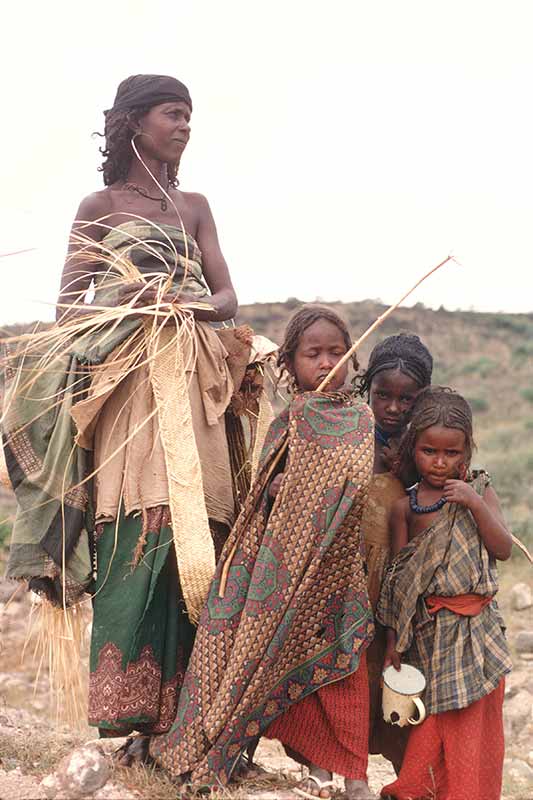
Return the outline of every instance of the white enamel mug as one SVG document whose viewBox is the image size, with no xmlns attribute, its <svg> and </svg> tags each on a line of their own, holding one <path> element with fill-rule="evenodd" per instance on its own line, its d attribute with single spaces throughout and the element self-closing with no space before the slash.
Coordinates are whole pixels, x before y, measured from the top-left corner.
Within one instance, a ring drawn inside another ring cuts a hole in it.
<svg viewBox="0 0 533 800">
<path fill-rule="evenodd" d="M 409 724 L 418 725 L 423 722 L 426 716 L 425 706 L 420 698 L 426 686 L 425 676 L 416 668 L 407 664 L 402 664 L 399 672 L 391 665 L 386 668 L 383 673 L 383 717 L 386 722 L 403 727 Z"/>
</svg>

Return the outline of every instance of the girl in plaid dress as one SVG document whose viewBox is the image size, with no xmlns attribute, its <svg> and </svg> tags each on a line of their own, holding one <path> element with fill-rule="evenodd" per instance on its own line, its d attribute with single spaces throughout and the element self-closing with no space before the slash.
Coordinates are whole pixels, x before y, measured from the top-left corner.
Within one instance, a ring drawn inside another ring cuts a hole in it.
<svg viewBox="0 0 533 800">
<path fill-rule="evenodd" d="M 428 719 L 412 731 L 398 780 L 382 789 L 382 796 L 402 800 L 495 800 L 500 798 L 504 748 L 502 711 L 505 675 L 512 667 L 495 596 L 498 589 L 496 559 L 507 560 L 513 543 L 504 521 L 497 496 L 485 471 L 471 474 L 468 470 L 474 445 L 471 410 L 465 399 L 450 389 L 431 387 L 421 392 L 414 406 L 411 426 L 400 444 L 397 470 L 406 486 L 414 483 L 407 496 L 394 504 L 391 515 L 392 545 L 395 558 L 385 578 L 378 607 L 378 619 L 388 628 L 385 664 L 400 669 L 401 660 L 417 667 L 424 673 L 427 686 L 424 700 Z"/>
</svg>

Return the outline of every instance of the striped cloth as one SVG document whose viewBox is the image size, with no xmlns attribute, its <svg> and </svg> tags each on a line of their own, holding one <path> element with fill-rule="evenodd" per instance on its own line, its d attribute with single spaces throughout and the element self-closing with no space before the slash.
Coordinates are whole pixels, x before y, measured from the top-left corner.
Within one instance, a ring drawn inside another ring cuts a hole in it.
<svg viewBox="0 0 533 800">
<path fill-rule="evenodd" d="M 420 669 L 426 677 L 427 685 L 424 701 L 428 715 L 466 707 L 495 689 L 504 675 L 510 672 L 512 664 L 504 633 L 504 625 L 495 599 L 476 616 L 463 616 L 443 607 L 437 614 L 430 614 L 424 599 L 432 595 L 450 597 L 471 593 L 493 597 L 498 589 L 496 562 L 489 555 L 478 533 L 474 518 L 467 508 L 454 504 L 445 504 L 434 524 L 406 545 L 395 558 L 385 577 L 376 615 L 381 623 L 397 631 L 397 651 L 403 654 L 402 660 Z M 473 487 L 481 496 L 490 482 L 488 474 L 480 470 L 473 479 Z"/>
</svg>

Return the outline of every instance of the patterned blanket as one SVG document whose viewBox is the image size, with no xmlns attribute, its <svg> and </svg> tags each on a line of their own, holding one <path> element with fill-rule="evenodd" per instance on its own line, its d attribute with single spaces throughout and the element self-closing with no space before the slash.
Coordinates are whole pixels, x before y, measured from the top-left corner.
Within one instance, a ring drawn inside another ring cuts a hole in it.
<svg viewBox="0 0 533 800">
<path fill-rule="evenodd" d="M 297 397 L 289 408 L 272 423 L 263 451 L 260 470 L 223 552 L 199 626 L 174 725 L 168 734 L 151 738 L 151 753 L 173 776 L 189 773 L 194 784 L 226 784 L 241 752 L 283 711 L 318 688 L 354 672 L 373 635 L 372 614 L 368 599 L 360 536 L 360 520 L 373 465 L 373 417 L 367 406 L 345 394 L 328 395 L 309 393 Z M 272 476 L 274 461 L 288 438 L 283 484 L 272 506 L 265 491 Z M 221 591 L 221 578 L 226 562 L 230 563 L 225 591 Z"/>
</svg>

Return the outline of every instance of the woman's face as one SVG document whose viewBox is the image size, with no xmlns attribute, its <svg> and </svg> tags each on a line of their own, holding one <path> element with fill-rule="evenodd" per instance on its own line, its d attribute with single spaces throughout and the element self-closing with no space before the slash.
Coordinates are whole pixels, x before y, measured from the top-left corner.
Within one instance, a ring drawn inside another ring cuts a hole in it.
<svg viewBox="0 0 533 800">
<path fill-rule="evenodd" d="M 174 101 L 153 106 L 139 121 L 139 131 L 135 138 L 135 143 L 138 150 L 147 156 L 158 160 L 164 163 L 178 163 L 189 139 L 191 111 L 187 103 L 180 101 Z"/>
</svg>

